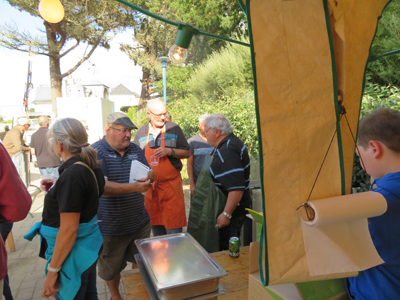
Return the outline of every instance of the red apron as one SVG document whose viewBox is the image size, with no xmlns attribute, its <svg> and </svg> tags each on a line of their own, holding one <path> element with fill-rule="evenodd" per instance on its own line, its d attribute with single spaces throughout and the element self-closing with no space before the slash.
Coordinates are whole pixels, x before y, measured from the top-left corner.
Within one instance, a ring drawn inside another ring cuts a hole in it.
<svg viewBox="0 0 400 300">
<path fill-rule="evenodd" d="M 171 164 L 167 156 L 159 158 L 154 156 L 154 152 L 156 149 L 149 148 L 149 134 L 151 124 L 149 124 L 149 128 L 145 152 L 146 159 L 154 172 L 155 178 L 152 187 L 149 188 L 145 196 L 145 206 L 151 218 L 151 225 L 163 225 L 167 229 L 181 228 L 187 225 L 181 175 L 179 171 Z M 161 147 L 165 147 L 164 136 L 165 126 L 164 126 L 161 133 Z"/>
</svg>

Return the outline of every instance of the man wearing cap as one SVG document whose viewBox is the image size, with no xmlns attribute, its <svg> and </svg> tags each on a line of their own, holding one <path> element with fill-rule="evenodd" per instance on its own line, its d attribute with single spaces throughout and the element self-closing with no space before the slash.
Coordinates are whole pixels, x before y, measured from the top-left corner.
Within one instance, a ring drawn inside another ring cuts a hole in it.
<svg viewBox="0 0 400 300">
<path fill-rule="evenodd" d="M 147 108 L 150 122 L 139 129 L 135 136 L 134 143 L 140 146 L 145 152 L 146 157 L 155 173 L 155 181 L 152 188 L 148 190 L 145 196 L 145 206 L 151 217 L 152 231 L 154 236 L 182 232 L 182 227 L 187 226 L 181 175 L 182 164 L 180 159 L 190 157 L 190 149 L 188 144 L 180 127 L 175 123 L 166 121 L 167 109 L 163 101 L 157 99 L 149 101 Z"/>
<path fill-rule="evenodd" d="M 11 157 L 20 152 L 20 151 L 24 151 L 29 152 L 31 148 L 27 145 L 26 145 L 23 139 L 23 133 L 28 130 L 30 126 L 30 122 L 27 118 L 21 117 L 22 118 L 18 118 L 17 122 L 18 124 L 11 129 L 6 135 L 3 140 L 3 144 L 7 151 L 10 156 Z"/>
<path fill-rule="evenodd" d="M 37 159 L 37 164 L 39 168 L 41 175 L 49 174 L 53 174 L 53 179 L 58 179 L 59 176 L 58 169 L 61 164 L 60 158 L 52 151 L 49 151 L 47 135 L 48 130 L 50 122 L 49 118 L 46 116 L 40 116 L 38 119 L 38 123 L 40 127 L 32 136 L 30 145 L 31 149 L 31 154 L 36 155 Z"/>
<path fill-rule="evenodd" d="M 105 280 L 110 291 L 112 300 L 118 300 L 122 298 L 119 292 L 120 273 L 127 265 L 127 261 L 132 262 L 132 267 L 136 268 L 134 255 L 138 253 L 134 240 L 150 237 L 151 226 L 150 219 L 144 205 L 144 197 L 142 193 L 146 192 L 154 178 L 154 172 L 149 172 L 147 177 L 133 183 L 129 183 L 131 165 L 133 160 L 137 160 L 145 165 L 149 166 L 141 148 L 131 142 L 131 131 L 137 128 L 123 112 L 116 112 L 107 116 L 106 136 L 91 146 L 98 151 L 98 158 L 102 163 L 101 168 L 106 182 L 103 194 L 99 202 L 98 219 L 100 230 L 103 236 L 103 247 L 98 260 L 98 275 Z"/>
</svg>

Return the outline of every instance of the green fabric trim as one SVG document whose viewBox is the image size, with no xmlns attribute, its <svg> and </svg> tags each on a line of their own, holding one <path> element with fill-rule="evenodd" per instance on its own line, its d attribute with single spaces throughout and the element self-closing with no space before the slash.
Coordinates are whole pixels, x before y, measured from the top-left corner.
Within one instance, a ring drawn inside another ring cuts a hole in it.
<svg viewBox="0 0 400 300">
<path fill-rule="evenodd" d="M 242 0 L 238 0 L 238 2 L 243 11 L 246 12 L 246 6 Z"/>
<path fill-rule="evenodd" d="M 368 59 L 367 63 L 374 61 L 383 57 L 392 55 L 400 53 L 400 49 L 396 49 L 398 50 L 394 50 L 383 53 L 376 56 L 370 56 Z M 376 31 L 375 32 L 374 38 L 373 41 L 375 39 Z M 380 18 L 379 16 L 378 21 Z M 371 45 L 372 47 L 372 42 Z M 371 51 L 371 46 L 370 49 Z M 386 9 L 386 6 L 385 7 Z"/>
<path fill-rule="evenodd" d="M 336 116 L 336 124 L 338 145 L 339 157 L 340 170 L 341 176 L 341 192 L 343 196 L 345 193 L 345 175 L 344 164 L 343 149 L 341 133 L 340 122 L 340 114 L 338 96 L 338 92 L 337 75 L 335 59 L 334 45 L 333 41 L 331 28 L 330 23 L 329 12 L 327 0 L 323 0 L 325 15 L 326 24 L 329 41 L 330 45 L 332 65 L 333 88 L 334 94 L 334 104 Z"/>
<path fill-rule="evenodd" d="M 263 172 L 264 170 L 263 155 L 262 140 L 259 109 L 257 85 L 256 68 L 254 47 L 254 43 L 252 33 L 252 28 L 250 12 L 250 0 L 247 0 L 246 11 L 251 52 L 254 93 L 255 105 L 257 124 L 257 132 L 259 159 L 260 178 L 263 213 L 266 217 L 265 210 L 264 184 L 263 186 L 264 180 Z M 259 265 L 260 278 L 263 285 L 267 286 L 269 282 L 268 261 L 268 252 L 266 234 L 266 219 L 264 216 L 263 220 L 260 238 Z M 265 266 L 262 265 L 262 255 L 263 251 L 264 237 L 265 239 Z M 265 278 L 263 271 L 265 268 Z"/>
</svg>

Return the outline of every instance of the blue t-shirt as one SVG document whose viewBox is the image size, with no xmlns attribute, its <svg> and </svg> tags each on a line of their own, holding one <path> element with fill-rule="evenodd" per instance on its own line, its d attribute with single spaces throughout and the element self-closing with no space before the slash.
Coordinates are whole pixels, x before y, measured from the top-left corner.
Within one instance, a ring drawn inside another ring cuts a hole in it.
<svg viewBox="0 0 400 300">
<path fill-rule="evenodd" d="M 193 154 L 193 177 L 195 185 L 198 177 L 204 163 L 205 155 L 207 154 L 211 154 L 214 149 L 211 145 L 207 144 L 207 142 L 199 135 L 201 134 L 197 134 L 189 139 L 188 142 L 190 148 L 191 154 L 192 156 Z"/>
<path fill-rule="evenodd" d="M 144 205 L 144 195 L 137 192 L 127 194 L 118 196 L 101 196 L 99 203 L 98 218 L 100 230 L 103 235 L 119 235 L 133 233 L 137 231 L 151 220 Z M 137 160 L 146 165 L 149 166 L 142 149 L 133 143 L 128 147 L 123 156 L 109 145 L 104 137 L 103 139 L 93 144 L 92 147 L 98 151 L 98 159 L 102 161 L 101 169 L 106 180 L 119 183 L 129 183 L 131 164 L 133 160 Z"/>
<path fill-rule="evenodd" d="M 376 188 L 371 189 L 375 192 L 381 193 L 385 197 L 388 207 L 386 212 L 380 216 L 369 218 L 369 229 L 374 244 L 379 254 L 385 263 L 361 272 L 357 277 L 348 278 L 348 286 L 350 294 L 357 300 L 396 300 L 400 299 L 400 172 L 395 173 L 390 173 L 381 178 L 375 180 L 373 186 L 376 184 Z"/>
</svg>

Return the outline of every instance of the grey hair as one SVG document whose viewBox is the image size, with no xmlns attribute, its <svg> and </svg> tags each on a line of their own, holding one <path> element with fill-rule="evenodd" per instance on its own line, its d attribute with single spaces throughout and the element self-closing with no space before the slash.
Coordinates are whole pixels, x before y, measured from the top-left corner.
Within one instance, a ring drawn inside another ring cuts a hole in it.
<svg viewBox="0 0 400 300">
<path fill-rule="evenodd" d="M 229 119 L 225 116 L 220 114 L 213 114 L 209 116 L 204 120 L 204 125 L 205 125 L 211 130 L 214 132 L 218 129 L 221 130 L 221 135 L 225 135 L 229 134 L 233 132 L 234 128 L 230 123 Z"/>
<path fill-rule="evenodd" d="M 40 116 L 38 119 L 38 124 L 39 126 L 43 126 L 49 124 L 49 118 L 46 116 Z"/>
<path fill-rule="evenodd" d="M 50 147 L 51 146 L 58 141 L 61 143 L 68 152 L 74 155 L 80 155 L 82 161 L 94 169 L 99 167 L 99 163 L 97 159 L 97 151 L 93 148 L 88 146 L 88 135 L 84 127 L 81 122 L 75 119 L 71 118 L 65 118 L 57 121 L 50 128 L 46 136 L 49 138 Z"/>
<path fill-rule="evenodd" d="M 204 115 L 200 115 L 199 118 L 199 124 L 203 123 L 203 121 L 210 115 L 208 114 L 202 114 Z"/>
<path fill-rule="evenodd" d="M 147 106 L 147 110 L 150 111 L 154 111 L 155 108 L 157 104 L 155 103 L 161 103 L 165 106 L 164 102 L 161 99 L 157 98 L 155 99 L 151 99 L 153 100 L 148 101 Z"/>
</svg>

